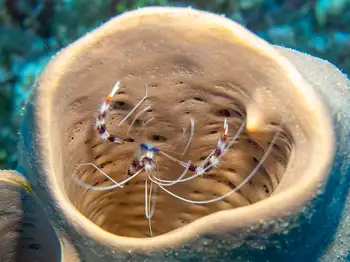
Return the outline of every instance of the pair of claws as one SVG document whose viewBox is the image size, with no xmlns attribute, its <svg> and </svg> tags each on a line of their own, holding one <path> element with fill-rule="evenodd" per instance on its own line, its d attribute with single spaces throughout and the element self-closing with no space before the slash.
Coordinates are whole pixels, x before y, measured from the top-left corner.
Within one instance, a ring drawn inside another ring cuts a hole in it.
<svg viewBox="0 0 350 262">
<path fill-rule="evenodd" d="M 131 164 L 128 168 L 129 177 L 120 182 L 116 181 L 92 163 L 81 164 L 77 166 L 85 166 L 90 165 L 96 168 L 102 174 L 115 184 L 103 187 L 95 186 L 90 186 L 73 175 L 73 179 L 81 186 L 91 190 L 108 190 L 119 187 L 123 187 L 123 185 L 144 171 L 148 174 L 145 183 L 145 215 L 149 222 L 150 233 L 152 237 L 151 221 L 150 220 L 154 213 L 155 209 L 155 198 L 151 200 L 152 196 L 156 194 L 158 185 L 164 191 L 180 200 L 190 203 L 197 204 L 207 204 L 222 200 L 242 188 L 257 172 L 270 153 L 278 137 L 280 131 L 275 134 L 269 146 L 261 159 L 257 165 L 243 181 L 233 189 L 221 196 L 212 199 L 201 201 L 196 201 L 184 198 L 164 188 L 178 183 L 182 183 L 203 175 L 219 165 L 221 159 L 231 147 L 243 131 L 246 124 L 246 120 L 243 121 L 238 131 L 233 137 L 229 139 L 228 134 L 228 127 L 227 120 L 225 119 L 223 128 L 216 147 L 202 163 L 198 166 L 191 164 L 191 161 L 187 162 L 182 161 L 149 144 L 141 143 L 134 153 Z M 117 82 L 101 106 L 99 112 L 95 125 L 101 138 L 105 140 L 122 144 L 122 140 L 107 131 L 106 124 L 106 116 L 114 95 L 116 94 L 120 87 L 119 82 Z M 184 172 L 175 180 L 166 180 L 159 178 L 158 165 L 156 158 L 156 154 L 160 154 L 177 163 L 185 168 Z M 145 88 L 145 95 L 135 106 L 119 124 L 120 127 L 145 100 L 148 95 L 147 85 Z M 180 155 L 185 155 L 189 147 L 194 135 L 194 120 L 191 118 L 191 127 L 190 136 L 184 150 Z M 135 115 L 128 130 L 129 134 L 136 120 L 152 107 L 148 106 Z M 194 173 L 191 176 L 184 178 L 188 172 Z M 145 122 L 144 126 L 154 119 L 151 118 Z M 152 182 L 148 191 L 148 180 Z"/>
</svg>

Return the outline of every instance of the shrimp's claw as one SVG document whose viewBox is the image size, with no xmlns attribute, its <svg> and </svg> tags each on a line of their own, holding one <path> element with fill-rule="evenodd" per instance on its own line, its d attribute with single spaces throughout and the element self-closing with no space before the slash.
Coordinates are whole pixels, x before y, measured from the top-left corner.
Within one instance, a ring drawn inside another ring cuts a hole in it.
<svg viewBox="0 0 350 262">
<path fill-rule="evenodd" d="M 228 136 L 228 125 L 226 117 L 224 121 L 224 126 L 222 130 L 221 137 L 222 140 L 225 141 L 227 140 Z"/>
<path fill-rule="evenodd" d="M 111 93 L 107 96 L 106 96 L 105 100 L 100 107 L 99 111 L 98 116 L 95 122 L 95 128 L 97 129 L 100 136 L 103 140 L 106 140 L 112 142 L 119 143 L 123 143 L 123 140 L 122 140 L 111 134 L 107 131 L 106 122 L 106 117 L 113 97 L 119 89 L 120 87 L 120 82 L 118 81 L 113 87 Z"/>
</svg>

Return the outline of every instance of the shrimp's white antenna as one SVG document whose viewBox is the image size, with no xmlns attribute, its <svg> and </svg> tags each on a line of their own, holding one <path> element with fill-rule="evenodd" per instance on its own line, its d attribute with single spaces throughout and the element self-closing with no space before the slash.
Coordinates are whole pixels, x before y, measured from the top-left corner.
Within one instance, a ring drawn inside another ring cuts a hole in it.
<svg viewBox="0 0 350 262">
<path fill-rule="evenodd" d="M 118 183 L 118 182 L 113 179 L 104 172 L 94 164 L 92 163 L 88 163 L 84 164 L 81 164 L 78 166 L 91 165 L 96 168 L 99 172 L 105 176 L 114 183 L 114 185 L 102 187 L 96 186 L 92 186 L 87 184 L 76 176 L 73 176 L 72 178 L 75 182 L 81 186 L 91 190 L 100 191 L 108 190 L 113 189 L 119 187 L 123 187 L 123 185 L 129 181 L 134 178 L 144 170 L 144 168 L 143 168 L 128 178 Z"/>
<path fill-rule="evenodd" d="M 119 124 L 120 127 L 130 115 L 141 105 L 148 96 L 148 87 L 146 84 L 145 89 L 145 94 L 144 96 L 134 107 L 127 115 Z"/>
<path fill-rule="evenodd" d="M 148 180 L 146 177 L 145 182 L 145 217 L 148 219 L 148 223 L 150 232 L 150 236 L 153 237 L 152 227 L 151 220 L 155 212 L 156 200 L 157 188 L 158 188 L 156 184 L 151 181 L 151 183 L 149 191 L 148 190 Z M 156 185 L 154 189 L 153 191 L 154 184 L 155 185 Z M 150 175 L 148 175 L 148 178 L 150 178 Z"/>
<path fill-rule="evenodd" d="M 166 186 L 171 186 L 179 182 L 184 182 L 185 179 L 182 179 L 187 173 L 191 165 L 191 161 L 190 161 L 186 164 L 188 165 L 186 169 L 183 172 L 178 179 L 173 181 L 169 180 L 163 180 L 157 177 L 153 177 L 153 179 L 155 179 L 159 185 Z M 190 180 L 189 178 L 188 180 Z"/>
<path fill-rule="evenodd" d="M 136 120 L 143 114 L 148 110 L 151 109 L 151 106 L 148 106 L 136 114 L 132 121 L 132 122 L 128 129 L 127 134 L 128 136 Z"/>
</svg>

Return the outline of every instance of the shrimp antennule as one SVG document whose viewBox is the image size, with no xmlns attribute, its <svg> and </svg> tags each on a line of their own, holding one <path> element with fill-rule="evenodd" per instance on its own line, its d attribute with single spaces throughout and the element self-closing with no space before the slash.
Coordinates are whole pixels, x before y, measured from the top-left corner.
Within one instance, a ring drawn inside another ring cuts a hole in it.
<svg viewBox="0 0 350 262">
<path fill-rule="evenodd" d="M 128 129 L 127 134 L 128 136 L 134 124 L 139 117 L 143 114 L 147 112 L 147 110 L 151 109 L 151 106 L 147 106 L 147 107 L 143 109 L 139 112 L 136 114 L 131 123 Z"/>
</svg>

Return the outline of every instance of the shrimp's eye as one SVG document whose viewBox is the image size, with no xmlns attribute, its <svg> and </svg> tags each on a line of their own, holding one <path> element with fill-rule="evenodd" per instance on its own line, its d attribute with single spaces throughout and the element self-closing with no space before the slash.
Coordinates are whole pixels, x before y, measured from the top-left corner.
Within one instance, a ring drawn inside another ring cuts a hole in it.
<svg viewBox="0 0 350 262">
<path fill-rule="evenodd" d="M 150 149 L 152 152 L 158 152 L 161 150 L 159 148 L 155 147 L 154 147 Z"/>
<path fill-rule="evenodd" d="M 148 150 L 149 149 L 147 144 L 140 144 L 140 148 L 146 150 Z"/>
</svg>

